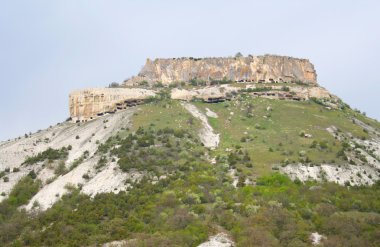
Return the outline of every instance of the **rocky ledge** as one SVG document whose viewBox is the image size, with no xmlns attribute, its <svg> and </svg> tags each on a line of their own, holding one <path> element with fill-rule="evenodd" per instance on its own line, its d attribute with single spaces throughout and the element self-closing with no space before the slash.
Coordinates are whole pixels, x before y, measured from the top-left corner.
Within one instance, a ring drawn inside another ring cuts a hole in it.
<svg viewBox="0 0 380 247">
<path fill-rule="evenodd" d="M 231 99 L 240 93 L 248 93 L 256 97 L 264 97 L 285 100 L 307 100 L 311 98 L 324 99 L 337 99 L 317 83 L 317 75 L 313 65 L 309 60 L 282 56 L 265 55 L 259 56 L 216 58 L 181 58 L 148 60 L 144 67 L 138 75 L 124 82 L 120 88 L 97 88 L 80 90 L 72 92 L 69 97 L 70 113 L 71 119 L 76 122 L 83 122 L 107 114 L 111 114 L 129 107 L 144 103 L 148 99 L 155 96 L 158 92 L 171 89 L 169 94 L 172 99 L 187 100 L 199 99 L 209 103 L 213 103 Z"/>
<path fill-rule="evenodd" d="M 235 57 L 217 58 L 180 58 L 147 60 L 145 65 L 137 76 L 125 81 L 125 85 L 137 85 L 143 81 L 152 84 L 159 82 L 165 85 L 177 82 L 188 82 L 195 79 L 206 82 L 227 80 L 234 82 L 263 83 L 291 83 L 300 82 L 313 85 L 317 84 L 317 75 L 313 64 L 308 60 L 284 56 L 270 55 L 262 56 Z"/>
</svg>

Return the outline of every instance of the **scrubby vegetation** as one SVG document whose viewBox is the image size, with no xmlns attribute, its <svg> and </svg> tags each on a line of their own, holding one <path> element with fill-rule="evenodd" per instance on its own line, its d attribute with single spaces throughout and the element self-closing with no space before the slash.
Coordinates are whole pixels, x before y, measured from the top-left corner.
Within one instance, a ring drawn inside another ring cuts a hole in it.
<svg viewBox="0 0 380 247">
<path fill-rule="evenodd" d="M 70 145 L 69 147 L 63 147 L 60 149 L 59 150 L 57 149 L 48 148 L 48 149 L 40 153 L 35 156 L 28 157 L 24 162 L 23 164 L 30 165 L 47 160 L 50 162 L 56 160 L 64 159 L 67 158 L 69 150 L 71 149 Z"/>
<path fill-rule="evenodd" d="M 230 232 L 239 246 L 310 246 L 309 234 L 316 231 L 326 236 L 324 246 L 378 246 L 380 230 L 378 226 L 380 222 L 380 184 L 370 187 L 347 188 L 330 183 L 320 184 L 312 183 L 302 184 L 293 182 L 283 175 L 275 174 L 258 179 L 256 187 L 251 185 L 235 188 L 230 185 L 223 169 L 203 163 L 193 162 L 185 173 L 177 173 L 155 184 L 145 181 L 138 183 L 127 193 L 97 195 L 93 200 L 74 189 L 52 208 L 34 217 L 25 218 L 25 213 L 15 210 L 9 198 L 0 204 L 1 223 L 0 232 L 2 246 L 10 244 L 36 246 L 54 246 L 58 245 L 79 246 L 105 242 L 117 239 L 135 239 L 139 246 L 196 246 L 221 227 Z M 22 186 L 24 190 L 29 191 L 31 186 Z M 23 193 L 13 193 L 18 196 Z"/>
<path fill-rule="evenodd" d="M 119 148 L 111 150 L 111 154 L 119 157 L 118 164 L 123 171 L 129 171 L 132 169 L 143 171 L 151 171 L 158 175 L 166 172 L 170 173 L 177 170 L 185 170 L 189 169 L 188 165 L 196 156 L 198 161 L 203 155 L 203 149 L 196 147 L 200 144 L 197 139 L 193 139 L 192 135 L 183 130 L 176 130 L 168 128 L 163 129 L 156 132 L 152 129 L 148 130 L 141 128 L 135 134 L 131 134 L 121 142 Z"/>
<path fill-rule="evenodd" d="M 367 133 L 363 132 L 362 128 L 352 122 L 353 113 L 350 109 L 342 110 L 328 110 L 323 106 L 312 101 L 296 102 L 283 101 L 259 98 L 254 98 L 247 96 L 241 95 L 233 101 L 217 104 L 207 104 L 199 102 L 193 102 L 200 110 L 207 107 L 218 114 L 218 118 L 208 118 L 210 123 L 217 133 L 221 133 L 221 144 L 215 152 L 216 155 L 224 155 L 227 150 L 239 145 L 247 151 L 255 166 L 254 170 L 243 166 L 240 170 L 247 176 L 259 176 L 271 173 L 271 164 L 284 164 L 302 162 L 317 164 L 328 163 L 342 164 L 346 162 L 342 156 L 336 156 L 342 148 L 342 143 L 326 131 L 329 126 L 336 126 L 341 132 L 350 133 L 356 138 L 368 137 Z M 307 138 L 306 134 L 312 138 Z"/>
<path fill-rule="evenodd" d="M 111 162 L 116 162 L 123 173 L 140 172 L 144 178 L 134 181 L 125 181 L 130 185 L 126 192 L 98 194 L 93 198 L 81 193 L 81 186 L 75 187 L 51 208 L 44 212 L 28 214 L 16 208 L 27 203 L 40 187 L 40 182 L 33 171 L 16 185 L 7 199 L 0 203 L 0 246 L 95 246 L 106 242 L 125 239 L 133 241 L 133 246 L 197 246 L 211 235 L 221 231 L 228 231 L 238 246 L 311 246 L 310 233 L 317 232 L 328 238 L 322 240 L 323 246 L 380 246 L 380 181 L 370 187 L 346 187 L 331 183 L 324 183 L 292 181 L 286 176 L 273 171 L 272 164 L 306 163 L 319 164 L 325 161 L 338 166 L 346 162 L 346 152 L 353 148 L 345 141 L 341 141 L 325 130 L 333 124 L 338 130 L 359 138 L 370 135 L 352 121 L 353 116 L 377 128 L 378 124 L 349 109 L 328 111 L 323 105 L 313 101 L 301 102 L 289 102 L 238 96 L 235 101 L 216 104 L 194 103 L 202 112 L 206 107 L 218 114 L 217 118 L 207 118 L 216 133 L 221 133 L 220 146 L 214 150 L 208 150 L 201 145 L 197 136 L 200 123 L 194 118 L 176 101 L 169 100 L 163 93 L 149 103 L 142 105 L 133 117 L 130 128 L 121 130 L 98 147 L 96 155 L 99 159 L 94 168 L 102 169 Z M 57 150 L 48 150 L 26 160 L 25 164 L 32 164 L 47 160 L 64 160 L 67 156 L 69 148 Z M 81 164 L 90 155 L 87 150 L 83 155 L 71 164 L 70 170 Z M 61 161 L 54 172 L 58 175 L 68 172 Z M 84 179 L 91 180 L 91 172 L 81 175 Z M 3 178 L 11 171 L 1 172 Z M 234 187 L 236 177 L 238 181 Z"/>
</svg>

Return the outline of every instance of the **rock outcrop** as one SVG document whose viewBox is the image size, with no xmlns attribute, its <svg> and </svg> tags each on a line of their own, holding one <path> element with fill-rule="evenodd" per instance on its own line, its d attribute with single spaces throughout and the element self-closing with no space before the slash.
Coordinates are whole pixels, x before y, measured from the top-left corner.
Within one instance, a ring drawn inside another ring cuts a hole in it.
<svg viewBox="0 0 380 247">
<path fill-rule="evenodd" d="M 215 80 L 227 80 L 235 82 L 269 83 L 282 82 L 300 82 L 313 85 L 317 84 L 317 75 L 313 65 L 306 59 L 301 59 L 283 56 L 269 55 L 263 56 L 234 57 L 218 58 L 180 58 L 147 60 L 146 64 L 138 75 L 125 82 L 125 85 L 133 86 L 145 81 L 151 84 L 159 82 L 165 85 L 177 82 L 188 82 L 193 79 L 208 82 Z"/>
<path fill-rule="evenodd" d="M 317 83 L 317 75 L 313 65 L 309 60 L 274 55 L 215 58 L 180 58 L 147 60 L 146 64 L 138 75 L 124 82 L 123 88 L 86 89 L 72 92 L 69 97 L 71 119 L 75 122 L 83 122 L 105 114 L 109 114 L 143 103 L 145 99 L 155 96 L 156 91 L 135 87 L 142 86 L 149 88 L 156 88 L 158 92 L 164 86 L 180 85 L 179 89 L 175 87 L 171 92 L 171 98 L 181 100 L 191 100 L 195 98 L 211 103 L 219 102 L 230 99 L 234 95 L 244 90 L 254 96 L 279 99 L 298 100 L 307 100 L 312 97 L 319 98 L 329 98 L 333 97 L 328 91 L 320 87 Z M 262 83 L 270 84 L 269 90 L 259 91 L 254 89 Z M 284 83 L 292 83 L 288 89 L 284 93 Z M 191 89 L 185 85 L 191 83 L 195 88 Z"/>
<path fill-rule="evenodd" d="M 136 105 L 142 103 L 143 100 L 155 95 L 155 93 L 151 90 L 136 88 L 95 88 L 91 89 L 87 89 L 75 91 L 70 94 L 69 97 L 70 115 L 73 121 L 85 121 L 107 113 L 113 113 L 119 110 L 126 109 L 127 107 Z"/>
<path fill-rule="evenodd" d="M 291 100 L 308 100 L 312 98 L 325 99 L 336 99 L 336 96 L 331 94 L 325 89 L 321 87 L 317 86 L 313 87 L 307 86 L 300 86 L 296 85 L 286 88 L 287 91 L 284 91 L 283 86 L 279 86 L 275 85 L 267 88 L 268 89 L 264 91 L 256 90 L 254 89 L 264 88 L 261 86 L 256 86 L 259 84 L 250 84 L 243 87 L 239 87 L 228 85 L 212 86 L 208 86 L 195 89 L 186 89 L 176 88 L 172 89 L 171 94 L 171 98 L 173 99 L 189 101 L 193 99 L 200 99 L 205 102 L 209 102 L 213 99 L 229 99 L 233 94 L 237 95 L 241 91 L 249 92 L 250 95 L 254 96 L 274 99 Z"/>
</svg>

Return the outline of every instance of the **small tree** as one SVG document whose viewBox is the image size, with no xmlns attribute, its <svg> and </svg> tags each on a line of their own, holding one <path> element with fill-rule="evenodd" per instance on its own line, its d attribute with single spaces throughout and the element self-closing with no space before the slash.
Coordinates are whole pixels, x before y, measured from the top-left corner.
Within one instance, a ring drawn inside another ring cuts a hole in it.
<svg viewBox="0 0 380 247">
<path fill-rule="evenodd" d="M 241 57 L 243 57 L 243 54 L 241 52 L 237 52 L 235 55 L 236 58 Z"/>
<path fill-rule="evenodd" d="M 120 86 L 120 84 L 116 82 L 113 82 L 109 84 L 109 88 L 119 88 Z"/>
<path fill-rule="evenodd" d="M 28 175 L 30 177 L 33 179 L 34 179 L 38 176 L 37 175 L 34 170 L 31 170 Z"/>
</svg>

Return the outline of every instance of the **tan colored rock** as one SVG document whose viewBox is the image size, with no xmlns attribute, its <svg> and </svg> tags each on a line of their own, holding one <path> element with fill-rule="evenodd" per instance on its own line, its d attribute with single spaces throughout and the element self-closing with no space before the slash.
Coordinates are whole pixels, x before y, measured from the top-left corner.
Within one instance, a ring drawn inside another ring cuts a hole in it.
<svg viewBox="0 0 380 247">
<path fill-rule="evenodd" d="M 206 101 L 210 98 L 224 98 L 234 92 L 238 93 L 242 89 L 250 89 L 258 88 L 263 86 L 259 84 L 248 84 L 244 87 L 239 87 L 227 85 L 215 86 L 208 86 L 200 88 L 192 89 L 182 89 L 176 88 L 172 89 L 171 94 L 171 99 L 184 100 L 189 101 L 195 98 L 200 99 Z M 282 91 L 282 86 L 276 86 L 271 86 L 272 90 L 261 92 L 255 92 L 250 94 L 257 96 L 274 99 L 289 99 L 308 100 L 311 98 L 326 99 L 330 99 L 336 97 L 331 94 L 325 89 L 321 87 L 317 86 L 298 86 L 294 85 L 289 87 L 289 92 Z"/>
<path fill-rule="evenodd" d="M 227 93 L 230 93 L 234 91 L 237 92 L 240 88 L 230 86 L 226 85 L 221 85 L 223 86 L 210 86 L 202 88 L 194 89 L 190 90 L 186 89 L 180 89 L 176 88 L 172 89 L 171 94 L 171 98 L 173 99 L 190 101 L 194 98 L 206 100 L 211 97 L 225 97 Z"/>
<path fill-rule="evenodd" d="M 86 89 L 70 93 L 70 115 L 73 121 L 86 121 L 107 113 L 112 113 L 140 103 L 145 99 L 155 95 L 155 91 L 134 87 L 144 81 L 152 86 L 160 82 L 166 85 L 182 82 L 188 82 L 193 79 L 202 84 L 203 88 L 189 89 L 174 88 L 171 93 L 171 98 L 188 101 L 194 98 L 202 99 L 206 102 L 220 102 L 228 99 L 242 88 L 248 88 L 263 87 L 258 83 L 298 83 L 291 85 L 290 92 L 282 92 L 282 85 L 271 85 L 273 91 L 261 92 L 251 92 L 253 96 L 277 99 L 306 100 L 312 97 L 319 98 L 332 98 L 328 91 L 318 86 L 317 81 L 317 75 L 313 65 L 309 60 L 282 56 L 266 55 L 259 56 L 216 58 L 183 58 L 147 60 L 146 64 L 138 75 L 124 83 L 125 88 Z M 208 85 L 213 81 L 247 83 L 243 85 L 234 86 L 226 84 L 210 86 L 206 86 L 204 82 Z"/>
<path fill-rule="evenodd" d="M 190 58 L 156 59 L 153 61 L 148 58 L 145 65 L 139 74 L 135 77 L 125 82 L 125 85 L 135 85 L 142 81 L 146 81 L 151 84 L 158 82 L 165 84 L 169 84 L 177 82 L 188 82 L 192 79 L 196 79 L 208 82 L 214 80 L 229 80 L 237 82 L 269 83 L 278 82 L 302 82 L 308 84 L 317 84 L 317 75 L 313 65 L 306 59 L 301 59 L 283 56 L 269 55 L 263 56 L 236 57 L 218 58 L 204 58 L 200 59 Z"/>
<path fill-rule="evenodd" d="M 135 105 L 140 103 L 140 101 L 147 98 L 155 95 L 154 91 L 145 89 L 137 88 L 92 88 L 72 92 L 69 96 L 70 115 L 73 121 L 84 121 L 95 118 L 96 116 L 101 115 L 107 113 L 111 113 L 124 109 L 129 106 Z"/>
</svg>

